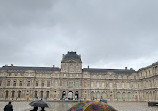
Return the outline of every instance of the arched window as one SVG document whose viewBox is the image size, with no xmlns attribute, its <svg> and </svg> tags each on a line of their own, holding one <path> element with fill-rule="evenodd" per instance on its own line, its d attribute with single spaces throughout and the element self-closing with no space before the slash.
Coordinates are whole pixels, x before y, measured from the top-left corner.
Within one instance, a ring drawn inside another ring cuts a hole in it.
<svg viewBox="0 0 158 111">
<path fill-rule="evenodd" d="M 49 91 L 47 91 L 46 94 L 46 98 L 49 98 Z"/>
<path fill-rule="evenodd" d="M 21 91 L 18 91 L 18 98 L 22 97 L 21 96 Z"/>
<path fill-rule="evenodd" d="M 117 92 L 116 94 L 117 100 L 120 99 L 120 92 Z"/>
<path fill-rule="evenodd" d="M 6 93 L 5 98 L 8 98 L 9 92 L 7 89 Z"/>
<path fill-rule="evenodd" d="M 105 92 L 102 92 L 102 98 L 100 98 L 105 100 Z"/>
<path fill-rule="evenodd" d="M 41 91 L 41 98 L 43 98 L 43 91 Z"/>
<path fill-rule="evenodd" d="M 98 90 L 97 95 L 97 99 L 100 99 L 100 94 Z"/>
<path fill-rule="evenodd" d="M 37 91 L 35 91 L 34 99 L 35 98 L 39 97 L 37 95 Z"/>
<path fill-rule="evenodd" d="M 125 92 L 123 92 L 122 95 L 122 99 L 125 100 Z"/>
<path fill-rule="evenodd" d="M 15 95 L 15 91 L 12 91 L 12 97 L 13 99 Z"/>
<path fill-rule="evenodd" d="M 94 92 L 92 90 L 91 95 L 91 99 L 94 100 Z"/>
<path fill-rule="evenodd" d="M 130 92 L 128 92 L 128 101 L 131 97 L 130 96 Z"/>
</svg>

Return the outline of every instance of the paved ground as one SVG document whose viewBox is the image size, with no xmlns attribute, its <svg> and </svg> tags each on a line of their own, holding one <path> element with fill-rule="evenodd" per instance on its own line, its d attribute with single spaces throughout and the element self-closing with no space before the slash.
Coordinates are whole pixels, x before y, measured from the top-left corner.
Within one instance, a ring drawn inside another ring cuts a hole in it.
<svg viewBox="0 0 158 111">
<path fill-rule="evenodd" d="M 148 107 L 146 102 L 109 102 L 108 104 L 112 106 L 118 110 L 119 111 L 158 111 L 158 107 Z M 67 111 L 67 109 L 68 109 L 75 104 L 77 103 L 75 102 L 76 103 L 72 102 L 50 102 L 51 107 L 50 109 L 46 109 L 46 111 Z M 14 111 L 30 111 L 28 110 L 32 109 L 28 104 L 30 103 L 28 102 L 13 102 Z M 0 102 L 0 111 L 3 111 L 4 106 L 8 103 L 6 102 Z"/>
</svg>

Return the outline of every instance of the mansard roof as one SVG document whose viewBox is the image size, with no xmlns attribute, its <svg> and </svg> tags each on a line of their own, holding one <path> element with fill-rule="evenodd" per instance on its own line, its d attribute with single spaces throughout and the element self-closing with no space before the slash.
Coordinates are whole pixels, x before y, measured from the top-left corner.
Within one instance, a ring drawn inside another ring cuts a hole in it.
<svg viewBox="0 0 158 111">
<path fill-rule="evenodd" d="M 65 56 L 64 54 L 61 62 L 65 62 L 69 60 L 74 60 L 80 62 L 82 62 L 81 59 L 80 55 L 76 54 L 76 52 L 68 52 Z"/>
<path fill-rule="evenodd" d="M 0 68 L 0 70 L 13 71 L 17 72 L 15 71 L 19 72 L 17 71 L 23 71 L 32 70 L 38 72 L 50 72 L 55 71 L 59 71 L 61 70 L 57 67 L 32 67 L 18 66 L 4 66 Z"/>
<path fill-rule="evenodd" d="M 85 68 L 84 67 L 83 72 L 85 71 L 86 72 L 95 73 L 93 74 L 98 73 L 102 73 L 113 72 L 117 74 L 129 74 L 134 73 L 137 71 L 130 69 L 132 70 L 120 69 L 104 69 L 90 68 Z"/>
</svg>

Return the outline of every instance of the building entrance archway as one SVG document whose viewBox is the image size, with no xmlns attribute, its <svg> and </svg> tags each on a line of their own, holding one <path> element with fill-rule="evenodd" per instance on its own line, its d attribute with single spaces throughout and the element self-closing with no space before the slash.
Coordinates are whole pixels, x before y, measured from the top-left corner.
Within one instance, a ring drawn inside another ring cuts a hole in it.
<svg viewBox="0 0 158 111">
<path fill-rule="evenodd" d="M 62 99 L 65 100 L 66 98 L 66 92 L 64 90 L 62 93 Z"/>
<path fill-rule="evenodd" d="M 78 100 L 79 99 L 79 95 L 77 90 L 75 93 L 75 100 Z"/>
<path fill-rule="evenodd" d="M 73 93 L 74 92 L 70 91 L 68 93 L 68 98 L 69 100 L 73 100 Z"/>
</svg>

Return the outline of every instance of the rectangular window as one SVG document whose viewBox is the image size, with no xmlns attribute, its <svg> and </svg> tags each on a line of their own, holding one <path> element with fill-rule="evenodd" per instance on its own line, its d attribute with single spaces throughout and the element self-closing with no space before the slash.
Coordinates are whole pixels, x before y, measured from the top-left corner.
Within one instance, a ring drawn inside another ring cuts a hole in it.
<svg viewBox="0 0 158 111">
<path fill-rule="evenodd" d="M 19 86 L 22 86 L 22 81 L 20 81 L 19 84 Z"/>
<path fill-rule="evenodd" d="M 38 81 L 36 81 L 36 87 L 38 87 Z"/>
<path fill-rule="evenodd" d="M 35 91 L 34 99 L 35 98 L 37 98 L 37 91 Z"/>
<path fill-rule="evenodd" d="M 28 72 L 28 76 L 30 77 L 31 76 L 31 72 Z"/>
<path fill-rule="evenodd" d="M 10 81 L 8 81 L 7 84 L 7 86 L 10 86 Z"/>
<path fill-rule="evenodd" d="M 135 88 L 137 88 L 137 84 L 135 82 Z"/>
<path fill-rule="evenodd" d="M 76 82 L 75 84 L 77 89 L 79 86 L 79 82 Z"/>
<path fill-rule="evenodd" d="M 69 87 L 72 88 L 73 86 L 73 82 L 69 82 Z"/>
<path fill-rule="evenodd" d="M 65 81 L 63 81 L 63 87 L 66 88 L 67 86 L 67 82 Z"/>
<path fill-rule="evenodd" d="M 16 81 L 13 81 L 13 86 L 16 86 Z"/>
<path fill-rule="evenodd" d="M 122 83 L 122 87 L 124 90 L 124 83 Z"/>
<path fill-rule="evenodd" d="M 88 86 L 87 82 L 85 82 L 84 87 L 86 88 Z"/>
<path fill-rule="evenodd" d="M 117 87 L 116 85 L 117 89 L 119 89 L 119 83 L 116 83 Z"/>
<path fill-rule="evenodd" d="M 91 84 L 92 89 L 94 85 L 92 81 Z"/>
<path fill-rule="evenodd" d="M 129 90 L 129 83 L 127 83 L 127 87 Z"/>
<path fill-rule="evenodd" d="M 55 85 L 54 83 L 55 86 L 53 87 L 57 88 L 58 84 L 56 79 L 55 81 Z"/>
<path fill-rule="evenodd" d="M 44 87 L 44 81 L 42 81 L 41 86 Z"/>
<path fill-rule="evenodd" d="M 47 87 L 50 87 L 50 81 L 47 81 Z"/>
<path fill-rule="evenodd" d="M 99 82 L 97 82 L 97 88 L 99 88 Z"/>
<path fill-rule="evenodd" d="M 30 86 L 30 81 L 27 81 L 27 86 Z"/>
<path fill-rule="evenodd" d="M 104 82 L 102 82 L 102 88 L 104 88 Z"/>
<path fill-rule="evenodd" d="M 110 86 L 111 89 L 113 86 L 113 84 L 112 83 L 109 84 Z"/>
</svg>

